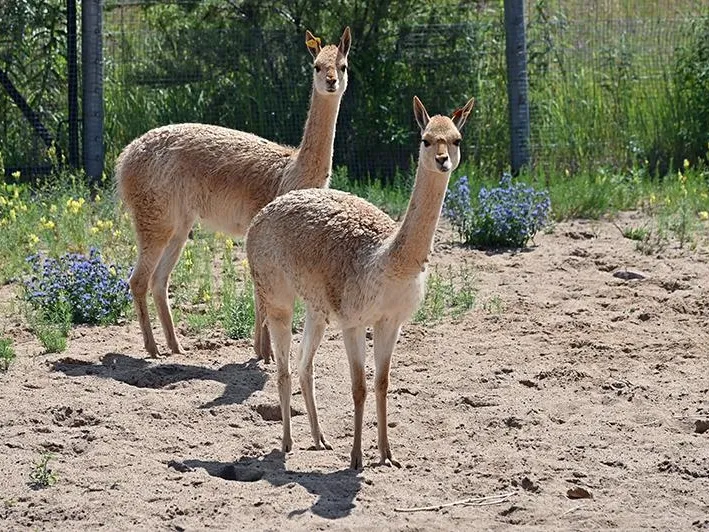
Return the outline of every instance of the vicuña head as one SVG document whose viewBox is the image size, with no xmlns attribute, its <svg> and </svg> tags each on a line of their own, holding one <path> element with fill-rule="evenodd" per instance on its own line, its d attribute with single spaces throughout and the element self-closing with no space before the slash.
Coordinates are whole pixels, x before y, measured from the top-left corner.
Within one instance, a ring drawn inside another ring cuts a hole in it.
<svg viewBox="0 0 709 532">
<path fill-rule="evenodd" d="M 373 205 L 358 197 L 335 190 L 313 189 L 292 191 L 272 201 L 255 217 L 247 233 L 247 253 L 255 288 L 256 316 L 255 347 L 258 354 L 268 359 L 272 349 L 278 365 L 278 383 L 283 422 L 283 450 L 289 452 L 292 446 L 290 415 L 291 384 L 289 355 L 294 301 L 299 294 L 306 303 L 306 318 L 298 363 L 301 389 L 308 413 L 315 448 L 331 448 L 320 429 L 313 389 L 313 359 L 329 320 L 335 319 L 341 326 L 351 373 L 355 416 L 354 444 L 351 455 L 351 468 L 360 468 L 362 464 L 361 436 L 366 389 L 364 364 L 366 343 L 365 326 L 373 325 L 378 441 L 381 463 L 398 464 L 392 459 L 387 432 L 386 398 L 391 357 L 401 326 L 415 311 L 424 296 L 427 262 L 450 174 L 460 162 L 460 131 L 473 107 L 473 99 L 450 117 L 438 116 L 430 117 L 418 98 L 414 98 L 414 112 L 422 135 L 416 179 L 404 221 L 398 229 L 392 219 Z M 261 337 L 266 325 L 270 331 L 272 344 Z"/>
<path fill-rule="evenodd" d="M 130 285 L 146 351 L 154 356 L 159 353 L 152 331 L 147 304 L 147 290 L 151 290 L 169 349 L 174 353 L 183 352 L 175 333 L 167 291 L 169 279 L 195 221 L 200 218 L 207 226 L 238 236 L 243 235 L 254 215 L 277 195 L 298 188 L 327 187 L 331 174 L 335 129 L 341 100 L 347 84 L 347 61 L 351 40 L 350 30 L 346 27 L 338 45 L 321 46 L 318 38 L 306 32 L 306 45 L 315 60 L 310 106 L 301 143 L 298 148 L 279 145 L 249 133 L 207 124 L 176 124 L 153 129 L 130 143 L 121 153 L 116 164 L 117 189 L 123 203 L 132 214 L 138 249 L 138 259 L 130 279 Z"/>
<path fill-rule="evenodd" d="M 314 60 L 313 66 L 314 72 L 314 89 L 321 95 L 342 95 L 347 87 L 348 75 L 348 64 L 347 59 L 351 43 L 351 34 L 348 26 L 344 32 L 338 45 L 326 45 L 321 48 L 321 40 L 313 35 L 310 31 L 306 31 L 306 45 Z"/>
</svg>

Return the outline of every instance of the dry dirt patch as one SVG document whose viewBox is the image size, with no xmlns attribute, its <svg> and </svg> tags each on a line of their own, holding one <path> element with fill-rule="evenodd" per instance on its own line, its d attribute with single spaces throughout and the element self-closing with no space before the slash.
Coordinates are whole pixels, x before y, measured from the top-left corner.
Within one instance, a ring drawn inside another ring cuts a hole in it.
<svg viewBox="0 0 709 532">
<path fill-rule="evenodd" d="M 66 353 L 46 356 L 19 320 L 5 312 L 1 325 L 15 340 L 19 357 L 9 372 L 0 376 L 0 476 L 3 480 L 0 520 L 3 530 L 48 529 L 285 529 L 507 529 L 516 524 L 526 530 L 596 528 L 686 530 L 709 528 L 709 254 L 704 243 L 692 251 L 669 248 L 659 257 L 644 256 L 608 222 L 570 222 L 537 239 L 537 247 L 522 253 L 485 253 L 452 245 L 450 229 L 439 230 L 433 263 L 443 265 L 466 261 L 475 268 L 479 290 L 477 307 L 456 322 L 406 326 L 394 355 L 389 396 L 391 444 L 402 469 L 372 466 L 377 457 L 374 403 L 371 392 L 365 414 L 365 470 L 348 471 L 353 411 L 346 360 L 339 333 L 329 330 L 316 360 L 316 390 L 322 425 L 335 451 L 311 451 L 307 415 L 293 417 L 295 450 L 285 457 L 281 452 L 274 366 L 254 360 L 249 342 L 232 342 L 217 336 L 183 339 L 189 354 L 152 361 L 144 356 L 137 323 L 116 327 L 75 329 Z M 29 471 L 43 452 L 52 452 L 56 485 L 35 491 L 28 486 Z M 489 505 L 463 504 L 408 514 L 397 510 L 509 494 Z M 297 387 L 293 403 L 295 415 L 305 411 Z M 13 296 L 12 287 L 2 287 L 0 297 L 7 304 Z"/>
</svg>

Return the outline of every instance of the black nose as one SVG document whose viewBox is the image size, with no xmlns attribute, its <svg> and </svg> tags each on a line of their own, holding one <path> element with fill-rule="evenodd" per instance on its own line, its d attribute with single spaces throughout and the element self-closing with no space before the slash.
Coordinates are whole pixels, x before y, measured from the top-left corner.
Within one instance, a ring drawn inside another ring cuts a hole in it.
<svg viewBox="0 0 709 532">
<path fill-rule="evenodd" d="M 436 155 L 436 160 L 441 163 L 443 163 L 448 160 L 449 156 L 446 154 L 440 154 Z"/>
<path fill-rule="evenodd" d="M 326 81 L 329 86 L 333 88 L 337 81 L 337 79 L 336 78 L 327 78 Z"/>
</svg>

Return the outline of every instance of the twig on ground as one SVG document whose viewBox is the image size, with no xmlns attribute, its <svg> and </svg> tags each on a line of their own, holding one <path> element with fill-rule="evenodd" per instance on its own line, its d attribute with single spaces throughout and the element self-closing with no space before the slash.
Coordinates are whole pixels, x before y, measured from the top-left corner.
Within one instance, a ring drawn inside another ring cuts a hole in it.
<svg viewBox="0 0 709 532">
<path fill-rule="evenodd" d="M 394 511 L 399 512 L 435 511 L 450 507 L 462 505 L 465 506 L 484 506 L 504 503 L 509 500 L 512 496 L 519 492 L 516 490 L 507 493 L 483 497 L 477 497 L 464 499 L 452 502 L 435 505 L 409 508 L 394 508 Z"/>
<path fill-rule="evenodd" d="M 578 506 L 574 506 L 563 512 L 559 517 L 562 517 L 573 512 L 578 510 L 584 506 L 585 505 L 576 505 Z"/>
</svg>

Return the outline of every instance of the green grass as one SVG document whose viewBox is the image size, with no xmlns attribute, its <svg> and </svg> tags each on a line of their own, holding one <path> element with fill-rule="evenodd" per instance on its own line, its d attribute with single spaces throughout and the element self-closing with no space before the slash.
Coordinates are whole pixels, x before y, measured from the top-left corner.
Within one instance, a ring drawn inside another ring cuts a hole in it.
<svg viewBox="0 0 709 532">
<path fill-rule="evenodd" d="M 19 281 L 30 273 L 26 257 L 40 250 L 54 257 L 70 251 L 86 252 L 91 245 L 98 247 L 106 259 L 128 268 L 134 265 L 136 254 L 133 233 L 127 214 L 117 206 L 110 185 L 93 190 L 83 184 L 84 176 L 64 173 L 31 188 L 12 179 L 0 184 L 0 246 L 5 254 L 0 266 L 0 283 L 14 282 L 18 289 L 18 301 L 22 300 Z M 547 173 L 539 169 L 519 177 L 538 188 L 548 188 L 554 217 L 558 221 L 573 218 L 599 219 L 627 210 L 639 210 L 647 216 L 641 226 L 620 228 L 625 237 L 634 240 L 639 253 L 657 254 L 670 245 L 690 249 L 696 246 L 709 220 L 709 168 L 687 162 L 663 178 L 655 178 L 642 166 L 623 173 L 614 173 L 602 168 L 594 171 Z M 249 338 L 254 326 L 252 287 L 241 242 L 196 226 L 171 279 L 171 297 L 176 322 L 186 324 L 191 333 L 220 328 L 231 338 Z M 432 270 L 426 298 L 414 319 L 421 323 L 434 323 L 443 319 L 454 319 L 477 303 L 473 273 L 466 264 L 455 267 Z M 351 182 L 345 168 L 338 168 L 332 185 L 365 197 L 397 218 L 405 211 L 411 188 L 411 176 L 402 174 L 389 186 L 379 181 Z M 26 319 L 47 352 L 60 352 L 65 349 L 70 326 L 58 317 L 25 310 Z M 468 175 L 473 197 L 481 186 L 495 186 L 499 177 L 465 164 L 455 175 Z M 304 305 L 299 301 L 295 308 L 294 331 L 303 327 Z M 493 301 L 482 305 L 497 308 Z"/>
<path fill-rule="evenodd" d="M 455 267 L 450 265 L 446 267 L 433 267 L 428 277 L 424 299 L 413 318 L 414 323 L 429 324 L 439 322 L 448 316 L 455 320 L 464 313 L 474 307 L 477 296 L 477 290 L 473 270 L 466 262 Z"/>
<path fill-rule="evenodd" d="M 5 372 L 9 369 L 10 364 L 13 362 L 16 357 L 16 354 L 13 348 L 13 340 L 10 338 L 2 336 L 4 337 L 0 337 L 0 371 Z"/>
</svg>

